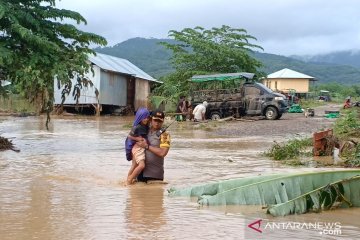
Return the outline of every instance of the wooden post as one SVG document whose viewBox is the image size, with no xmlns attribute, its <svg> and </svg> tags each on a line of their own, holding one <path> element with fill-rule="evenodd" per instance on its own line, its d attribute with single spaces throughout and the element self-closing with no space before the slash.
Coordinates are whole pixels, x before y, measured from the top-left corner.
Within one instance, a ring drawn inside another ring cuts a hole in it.
<svg viewBox="0 0 360 240">
<path fill-rule="evenodd" d="M 100 112 L 102 111 L 102 105 L 98 103 L 95 108 L 96 110 L 96 116 L 100 116 Z"/>
</svg>

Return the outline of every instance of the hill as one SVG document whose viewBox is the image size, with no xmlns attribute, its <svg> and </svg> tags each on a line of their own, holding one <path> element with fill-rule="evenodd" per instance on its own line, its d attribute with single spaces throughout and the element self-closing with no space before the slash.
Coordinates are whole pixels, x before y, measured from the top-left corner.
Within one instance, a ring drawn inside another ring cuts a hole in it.
<svg viewBox="0 0 360 240">
<path fill-rule="evenodd" d="M 331 62 L 320 62 L 320 57 L 318 62 L 309 62 L 299 56 L 289 57 L 265 53 L 255 52 L 253 56 L 264 64 L 263 71 L 268 74 L 285 68 L 289 68 L 314 77 L 318 80 L 318 83 L 338 82 L 349 85 L 354 84 L 358 84 L 360 81 L 360 68 L 356 66 L 336 64 L 342 60 L 338 60 Z M 158 43 L 163 41 L 173 43 L 175 40 L 167 39 L 156 39 L 134 38 L 110 47 L 96 48 L 95 51 L 127 59 L 148 73 L 156 78 L 163 76 L 173 71 L 169 60 L 171 57 L 171 52 Z"/>
<path fill-rule="evenodd" d="M 288 57 L 265 53 L 260 53 L 256 52 L 254 56 L 260 61 L 264 64 L 263 71 L 268 74 L 280 70 L 285 67 L 314 77 L 319 81 L 316 83 L 326 83 L 333 82 L 342 83 L 347 85 L 358 84 L 360 81 L 360 68 L 354 67 L 355 66 L 332 64 L 333 63 L 306 62 L 295 59 Z"/>
<path fill-rule="evenodd" d="M 125 58 L 152 76 L 158 78 L 167 74 L 173 71 L 169 60 L 172 54 L 169 50 L 165 49 L 162 45 L 158 44 L 161 42 L 175 42 L 174 40 L 168 39 L 153 39 L 137 38 L 133 38 L 117 44 L 112 47 L 95 48 L 94 50 L 97 52 L 106 54 L 122 58 Z"/>
<path fill-rule="evenodd" d="M 290 57 L 306 62 L 311 63 L 328 63 L 353 66 L 359 68 L 360 66 L 360 51 L 358 50 L 350 50 L 346 51 L 339 51 L 326 54 L 322 54 L 310 56 L 299 56 L 295 55 Z"/>
</svg>

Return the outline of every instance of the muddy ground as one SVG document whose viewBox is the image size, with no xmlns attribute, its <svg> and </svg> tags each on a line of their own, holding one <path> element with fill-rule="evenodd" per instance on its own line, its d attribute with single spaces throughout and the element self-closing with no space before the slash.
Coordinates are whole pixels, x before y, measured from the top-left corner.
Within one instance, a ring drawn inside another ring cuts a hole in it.
<svg viewBox="0 0 360 240">
<path fill-rule="evenodd" d="M 314 108 L 315 110 L 315 117 L 307 117 L 302 113 L 286 113 L 278 120 L 266 120 L 262 118 L 257 118 L 261 120 L 247 121 L 239 121 L 235 120 L 226 122 L 220 122 L 216 132 L 221 135 L 242 136 L 287 136 L 295 134 L 305 135 L 309 135 L 317 131 L 330 128 L 337 119 L 330 119 L 325 117 L 325 110 L 330 111 L 336 111 L 340 110 L 341 106 L 337 104 L 330 104 Z"/>
</svg>

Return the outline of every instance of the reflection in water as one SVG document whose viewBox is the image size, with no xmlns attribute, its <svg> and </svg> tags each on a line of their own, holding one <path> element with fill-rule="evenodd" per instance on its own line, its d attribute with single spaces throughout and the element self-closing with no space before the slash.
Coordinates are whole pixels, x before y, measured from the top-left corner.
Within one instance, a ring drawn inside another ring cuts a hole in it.
<svg viewBox="0 0 360 240">
<path fill-rule="evenodd" d="M 130 163 L 125 158 L 123 143 L 128 131 L 127 125 L 133 118 L 93 117 L 53 118 L 50 131 L 46 131 L 44 117 L 16 118 L 0 118 L 0 132 L 2 136 L 12 138 L 14 145 L 22 151 L 18 153 L 10 151 L 0 152 L 0 240 L 27 239 L 107 239 L 244 239 L 248 230 L 247 223 L 260 218 L 266 221 L 295 221 L 300 222 L 323 221 L 340 221 L 343 227 L 343 237 L 353 239 L 360 233 L 359 208 L 330 211 L 319 214 L 308 214 L 278 218 L 270 218 L 262 209 L 236 206 L 216 207 L 198 207 L 196 202 L 180 198 L 168 198 L 166 190 L 171 187 L 181 187 L 213 181 L 272 173 L 302 171 L 322 171 L 322 168 L 304 168 L 284 166 L 267 159 L 259 154 L 270 146 L 274 139 L 259 137 L 238 137 L 216 136 L 211 131 L 195 130 L 183 123 L 171 126 L 172 146 L 165 160 L 165 179 L 169 185 L 147 185 L 138 183 L 130 187 L 124 187 L 118 183 L 126 178 Z M 319 234 L 311 231 L 282 231 L 265 234 L 261 239 L 324 239 Z"/>
<path fill-rule="evenodd" d="M 128 195 L 126 203 L 125 214 L 129 238 L 136 238 L 143 239 L 149 237 L 156 237 L 156 232 L 160 232 L 162 227 L 166 226 L 166 219 L 165 221 L 163 202 L 164 195 L 164 191 L 163 186 L 159 185 L 148 185 L 140 183 L 135 185 L 128 188 Z"/>
<path fill-rule="evenodd" d="M 53 235 L 53 232 L 51 218 L 51 192 L 53 188 L 51 183 L 42 181 L 38 179 L 34 179 L 30 184 L 30 198 L 29 207 L 25 213 L 30 221 L 25 222 L 24 228 L 26 233 L 26 239 L 36 238 L 41 239 L 45 239 Z"/>
</svg>

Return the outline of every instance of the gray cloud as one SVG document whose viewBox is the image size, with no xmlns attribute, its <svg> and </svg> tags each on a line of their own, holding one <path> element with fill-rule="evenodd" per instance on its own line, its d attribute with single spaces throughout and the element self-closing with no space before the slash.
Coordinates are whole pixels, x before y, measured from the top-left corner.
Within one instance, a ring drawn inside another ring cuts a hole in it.
<svg viewBox="0 0 360 240">
<path fill-rule="evenodd" d="M 88 20 L 88 24 L 79 28 L 96 33 L 106 37 L 110 46 L 133 37 L 145 37 L 166 38 L 169 30 L 180 30 L 186 27 L 202 26 L 206 28 L 218 27 L 224 24 L 237 28 L 243 28 L 258 39 L 256 43 L 264 47 L 265 52 L 285 55 L 298 54 L 312 54 L 351 49 L 360 49 L 360 15 L 358 11 L 360 7 L 360 1 L 354 0 L 274 0 L 270 1 L 256 0 L 167 0 L 105 0 L 101 1 L 69 0 L 61 0 L 57 6 L 61 8 L 71 9 L 80 13 Z"/>
</svg>

